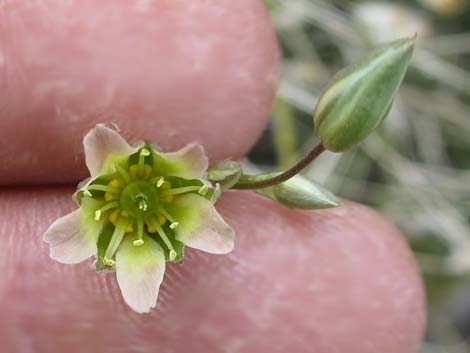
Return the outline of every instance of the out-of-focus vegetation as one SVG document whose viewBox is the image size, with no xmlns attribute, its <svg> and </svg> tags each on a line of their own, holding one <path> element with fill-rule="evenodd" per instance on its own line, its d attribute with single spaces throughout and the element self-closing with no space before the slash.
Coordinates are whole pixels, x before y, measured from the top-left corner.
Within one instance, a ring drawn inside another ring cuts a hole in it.
<svg viewBox="0 0 470 353">
<path fill-rule="evenodd" d="M 396 223 L 407 237 L 416 254 L 424 276 L 428 297 L 428 330 L 421 353 L 469 353 L 470 322 L 470 106 L 470 1 L 464 0 L 365 1 L 266 0 L 281 44 L 283 55 L 283 72 L 277 100 L 273 108 L 273 120 L 268 131 L 251 155 L 252 159 L 271 168 L 274 163 L 281 167 L 287 167 L 314 144 L 312 111 L 322 89 L 339 69 L 360 58 L 373 46 L 381 42 L 418 33 L 418 41 L 410 68 L 389 116 L 376 132 L 358 147 L 344 154 L 329 153 L 311 165 L 305 175 L 328 187 L 338 195 L 370 205 L 384 213 Z M 277 152 L 273 157 L 268 153 L 271 149 Z"/>
</svg>

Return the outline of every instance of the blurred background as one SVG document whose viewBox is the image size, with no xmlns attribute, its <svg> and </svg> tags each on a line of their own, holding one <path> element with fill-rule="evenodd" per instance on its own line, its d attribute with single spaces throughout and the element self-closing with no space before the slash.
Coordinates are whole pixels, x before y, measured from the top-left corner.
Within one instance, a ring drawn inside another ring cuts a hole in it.
<svg viewBox="0 0 470 353">
<path fill-rule="evenodd" d="M 428 327 L 421 353 L 470 353 L 470 347 L 470 74 L 470 0 L 358 1 L 266 0 L 280 41 L 283 54 L 283 70 L 278 97 L 273 109 L 271 124 L 249 157 L 249 161 L 268 169 L 288 167 L 317 142 L 312 136 L 312 111 L 323 88 L 338 70 L 362 57 L 371 47 L 381 42 L 418 33 L 418 40 L 411 66 L 389 116 L 377 131 L 357 148 L 345 154 L 329 153 L 328 158 L 321 158 L 311 165 L 305 174 L 339 195 L 374 207 L 392 219 L 407 237 L 421 266 L 427 291 L 428 309 Z"/>
</svg>

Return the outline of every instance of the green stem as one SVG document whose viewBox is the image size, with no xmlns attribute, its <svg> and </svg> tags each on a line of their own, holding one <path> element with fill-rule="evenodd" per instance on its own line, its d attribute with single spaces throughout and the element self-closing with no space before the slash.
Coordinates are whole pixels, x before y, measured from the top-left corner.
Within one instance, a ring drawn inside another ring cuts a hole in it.
<svg viewBox="0 0 470 353">
<path fill-rule="evenodd" d="M 297 174 L 313 161 L 317 157 L 326 149 L 320 142 L 299 162 L 289 169 L 271 178 L 263 180 L 256 180 L 257 176 L 248 176 L 242 179 L 236 184 L 231 188 L 236 189 L 259 189 L 274 186 L 288 180 Z"/>
</svg>

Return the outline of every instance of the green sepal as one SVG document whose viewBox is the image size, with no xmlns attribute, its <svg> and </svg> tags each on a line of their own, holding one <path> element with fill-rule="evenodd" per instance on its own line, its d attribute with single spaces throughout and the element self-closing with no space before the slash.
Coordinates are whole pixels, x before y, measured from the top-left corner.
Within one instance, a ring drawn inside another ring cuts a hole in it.
<svg viewBox="0 0 470 353">
<path fill-rule="evenodd" d="M 109 222 L 103 229 L 100 234 L 98 238 L 97 245 L 97 258 L 93 266 L 95 271 L 99 272 L 108 270 L 112 269 L 112 268 L 104 264 L 102 260 L 103 260 L 106 250 L 111 240 L 114 230 L 114 226 Z"/>
<path fill-rule="evenodd" d="M 278 202 L 290 208 L 294 208 L 308 210 L 322 209 L 336 207 L 339 205 L 339 201 L 334 194 L 325 188 L 300 175 L 295 175 L 294 177 L 284 182 L 274 186 L 255 190 L 258 194 Z M 281 173 L 271 173 L 250 178 L 254 181 L 269 179 Z"/>
<path fill-rule="evenodd" d="M 240 178 L 242 174 L 242 168 L 239 162 L 229 160 L 225 160 L 220 162 L 207 170 L 206 179 L 214 183 L 219 183 L 223 191 L 227 190 L 237 183 Z"/>
<path fill-rule="evenodd" d="M 369 55 L 357 63 L 340 71 L 324 91 L 319 100 L 314 112 L 314 118 L 315 132 L 327 149 L 336 152 L 348 150 L 368 136 L 385 118 L 390 111 L 393 100 L 406 72 L 412 54 L 415 37 L 397 40 L 383 45 L 375 50 Z"/>
</svg>

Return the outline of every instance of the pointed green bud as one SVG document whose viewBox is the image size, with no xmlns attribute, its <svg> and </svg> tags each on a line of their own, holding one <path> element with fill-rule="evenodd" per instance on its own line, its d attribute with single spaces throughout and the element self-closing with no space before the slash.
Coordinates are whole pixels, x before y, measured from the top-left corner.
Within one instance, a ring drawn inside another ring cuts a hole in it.
<svg viewBox="0 0 470 353">
<path fill-rule="evenodd" d="M 275 186 L 256 190 L 257 193 L 280 203 L 290 208 L 295 208 L 309 210 L 329 208 L 335 207 L 339 205 L 339 200 L 329 191 L 306 178 L 300 175 L 297 175 L 282 183 Z M 279 173 L 272 173 L 274 174 L 260 175 L 259 180 L 272 178 Z"/>
<path fill-rule="evenodd" d="M 227 190 L 237 183 L 240 178 L 242 174 L 242 169 L 239 163 L 231 160 L 226 160 L 220 162 L 216 165 L 208 170 L 206 177 L 211 182 L 220 184 L 222 190 Z"/>
<path fill-rule="evenodd" d="M 389 113 L 393 99 L 403 79 L 411 57 L 415 41 L 415 37 L 398 40 L 388 43 L 378 48 L 361 61 L 339 72 L 338 74 L 325 90 L 319 100 L 315 109 L 314 116 L 315 131 L 326 148 L 331 151 L 338 152 L 348 150 L 361 141 L 373 131 Z"/>
</svg>

